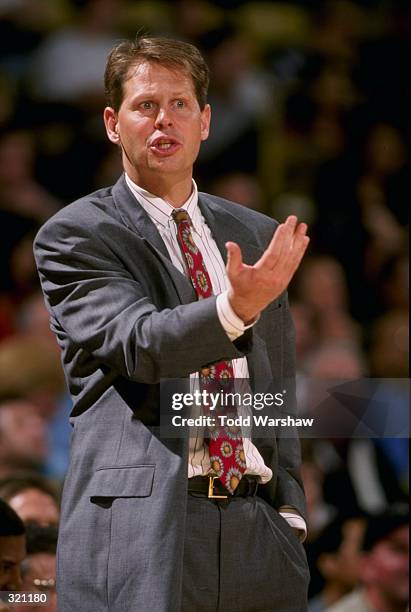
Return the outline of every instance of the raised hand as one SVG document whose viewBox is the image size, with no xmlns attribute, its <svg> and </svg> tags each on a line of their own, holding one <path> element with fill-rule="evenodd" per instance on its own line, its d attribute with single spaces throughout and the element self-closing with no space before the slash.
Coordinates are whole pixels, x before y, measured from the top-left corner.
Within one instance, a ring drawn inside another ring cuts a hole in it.
<svg viewBox="0 0 411 612">
<path fill-rule="evenodd" d="M 286 221 L 278 226 L 270 243 L 260 259 L 252 266 L 244 264 L 240 247 L 235 242 L 227 242 L 226 246 L 228 257 L 226 270 L 231 286 L 228 296 L 231 305 L 235 313 L 246 323 L 251 321 L 285 290 L 298 267 L 309 243 L 309 238 L 306 234 L 308 226 L 304 223 L 298 223 L 297 217 L 292 215 L 288 217 Z"/>
</svg>

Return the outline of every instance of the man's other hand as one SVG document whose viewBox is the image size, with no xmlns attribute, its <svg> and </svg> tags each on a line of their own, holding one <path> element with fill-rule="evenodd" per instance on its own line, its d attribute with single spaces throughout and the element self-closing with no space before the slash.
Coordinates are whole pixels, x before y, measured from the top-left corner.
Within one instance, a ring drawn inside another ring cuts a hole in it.
<svg viewBox="0 0 411 612">
<path fill-rule="evenodd" d="M 297 216 L 289 216 L 286 221 L 278 226 L 268 247 L 259 260 L 252 266 L 244 264 L 240 247 L 235 242 L 227 242 L 226 247 L 228 256 L 227 265 L 227 273 L 231 286 L 228 296 L 231 305 L 235 313 L 246 323 L 253 321 L 261 312 L 285 290 L 298 267 L 309 243 L 309 238 L 306 234 L 308 226 L 304 223 L 298 223 Z"/>
</svg>

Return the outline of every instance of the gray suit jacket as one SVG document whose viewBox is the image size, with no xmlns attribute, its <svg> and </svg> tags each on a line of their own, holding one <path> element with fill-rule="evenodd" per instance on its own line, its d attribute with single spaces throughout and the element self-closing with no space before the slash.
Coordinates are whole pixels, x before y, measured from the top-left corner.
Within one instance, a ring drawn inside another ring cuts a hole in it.
<svg viewBox="0 0 411 612">
<path fill-rule="evenodd" d="M 58 557 L 59 611 L 95 612 L 150 609 L 154 612 L 179 612 L 186 501 L 188 444 L 186 439 L 163 439 L 158 435 L 160 379 L 185 377 L 208 362 L 247 356 L 251 379 L 294 379 L 294 332 L 285 294 L 263 312 L 257 324 L 233 344 L 218 321 L 214 297 L 198 302 L 189 280 L 172 265 L 165 246 L 152 221 L 135 200 L 122 177 L 113 187 L 100 190 L 64 208 L 44 225 L 35 239 L 35 255 L 52 326 L 61 347 L 63 364 L 74 406 L 72 413 L 73 435 L 70 466 L 64 486 Z M 261 214 L 207 194 L 199 194 L 199 206 L 225 259 L 225 241 L 234 240 L 241 246 L 246 263 L 253 263 L 263 254 L 277 223 Z M 275 477 L 262 488 L 262 494 L 272 506 L 292 505 L 304 516 L 304 496 L 299 475 L 299 445 L 296 439 L 282 438 L 280 430 L 276 436 L 254 441 Z"/>
</svg>

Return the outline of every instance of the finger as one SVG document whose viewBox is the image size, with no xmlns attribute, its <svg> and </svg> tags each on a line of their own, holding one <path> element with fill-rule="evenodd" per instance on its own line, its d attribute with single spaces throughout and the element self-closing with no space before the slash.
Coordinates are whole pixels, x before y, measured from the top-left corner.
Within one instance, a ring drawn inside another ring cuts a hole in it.
<svg viewBox="0 0 411 612">
<path fill-rule="evenodd" d="M 304 238 L 306 237 L 307 227 L 306 223 L 302 223 L 295 225 L 294 222 L 288 225 L 285 232 L 284 239 L 282 243 L 281 251 L 273 269 L 276 270 L 280 267 L 281 269 L 290 270 L 292 269 L 299 256 L 300 251 L 305 243 Z M 303 248 L 301 256 L 302 257 L 304 250 Z M 304 248 L 305 248 L 309 245 L 307 243 Z"/>
<path fill-rule="evenodd" d="M 299 257 L 300 252 L 304 253 L 307 247 L 309 242 L 309 238 L 306 234 L 308 228 L 306 223 L 300 223 L 296 228 L 294 235 L 293 242 L 291 248 L 291 253 L 292 257 Z"/>
<path fill-rule="evenodd" d="M 242 254 L 239 245 L 233 242 L 227 242 L 225 246 L 227 250 L 227 264 L 226 269 L 229 276 L 237 273 L 241 267 L 243 263 Z"/>
<path fill-rule="evenodd" d="M 289 252 L 292 244 L 294 235 L 298 220 L 295 215 L 289 215 L 284 223 L 280 227 L 280 232 L 276 240 L 273 245 L 274 249 L 269 247 L 267 255 L 267 262 L 272 270 L 277 264 L 280 258 Z M 278 235 L 278 229 L 274 236 L 274 239 L 277 233 Z"/>
<path fill-rule="evenodd" d="M 294 229 L 296 227 L 298 220 L 297 216 L 295 215 L 289 215 L 286 220 L 285 223 L 286 226 Z"/>
<path fill-rule="evenodd" d="M 304 236 L 302 246 L 298 252 L 293 268 L 292 272 L 292 276 L 293 276 L 298 268 L 310 242 L 310 238 L 308 236 Z"/>
<path fill-rule="evenodd" d="M 290 280 L 299 266 L 307 248 L 310 242 L 310 238 L 304 234 L 299 233 L 295 238 L 293 247 L 289 254 L 284 263 L 283 269 L 284 273 L 288 276 Z"/>
<path fill-rule="evenodd" d="M 299 264 L 309 244 L 310 239 L 307 235 L 303 234 L 299 234 L 299 236 L 295 239 L 293 249 L 293 258 Z"/>
<path fill-rule="evenodd" d="M 302 235 L 306 235 L 306 233 L 308 229 L 308 227 L 306 223 L 302 222 L 303 223 L 299 223 L 295 231 L 295 236 Z"/>
<path fill-rule="evenodd" d="M 276 229 L 270 242 L 267 248 L 261 257 L 255 265 L 254 268 L 258 270 L 265 269 L 272 269 L 275 265 L 281 251 L 282 245 L 284 238 L 284 230 L 285 232 L 284 224 L 280 224 Z"/>
<path fill-rule="evenodd" d="M 284 233 L 284 238 L 281 246 L 281 250 L 279 255 L 279 259 L 283 259 L 288 257 L 293 245 L 294 241 L 295 234 L 297 230 L 298 226 L 298 218 L 294 215 L 290 215 L 287 219 L 284 225 L 285 228 Z"/>
<path fill-rule="evenodd" d="M 258 270 L 263 270 L 263 269 L 271 271 L 277 266 L 278 262 L 281 258 L 287 257 L 292 246 L 297 226 L 298 220 L 295 215 L 289 215 L 284 223 L 278 226 L 268 247 L 258 262 L 253 266 Z"/>
</svg>

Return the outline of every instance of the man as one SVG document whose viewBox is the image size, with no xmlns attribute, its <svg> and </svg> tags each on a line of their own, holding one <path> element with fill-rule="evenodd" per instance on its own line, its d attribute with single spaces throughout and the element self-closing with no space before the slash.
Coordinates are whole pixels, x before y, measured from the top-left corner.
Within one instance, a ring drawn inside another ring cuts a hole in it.
<svg viewBox="0 0 411 612">
<path fill-rule="evenodd" d="M 328 612 L 407 612 L 409 600 L 409 515 L 392 512 L 371 517 L 368 523 L 364 539 L 363 550 L 363 558 L 360 571 L 360 587 L 340 600 L 334 605 L 327 608 Z"/>
<path fill-rule="evenodd" d="M 237 612 L 304 611 L 308 577 L 304 551 L 295 531 L 304 531 L 304 495 L 299 477 L 299 441 L 280 435 L 253 441 L 228 431 L 197 438 L 163 437 L 158 432 L 162 379 L 184 379 L 200 371 L 200 384 L 213 377 L 291 380 L 294 374 L 293 332 L 285 291 L 307 247 L 306 226 L 292 217 L 280 226 L 263 215 L 206 194 L 199 194 L 192 178 L 193 164 L 209 130 L 211 110 L 207 104 L 208 68 L 195 46 L 167 39 L 142 38 L 115 46 L 107 62 L 105 82 L 108 105 L 103 113 L 108 138 L 120 147 L 125 174 L 112 188 L 101 190 L 63 209 L 42 228 L 35 241 L 35 254 L 53 328 L 62 347 L 64 365 L 74 403 L 71 462 L 64 488 L 59 539 L 58 610 L 90 612 L 151 609 L 156 612 L 233 610 Z M 210 450 L 219 443 L 229 459 Z M 231 433 L 235 452 L 227 442 Z"/>
<path fill-rule="evenodd" d="M 20 565 L 26 555 L 25 532 L 24 524 L 15 512 L 4 500 L 0 499 L 0 591 L 11 591 L 21 589 L 22 581 L 20 569 Z"/>
</svg>

